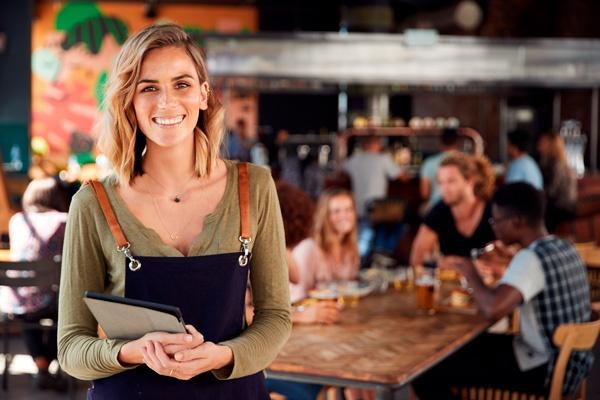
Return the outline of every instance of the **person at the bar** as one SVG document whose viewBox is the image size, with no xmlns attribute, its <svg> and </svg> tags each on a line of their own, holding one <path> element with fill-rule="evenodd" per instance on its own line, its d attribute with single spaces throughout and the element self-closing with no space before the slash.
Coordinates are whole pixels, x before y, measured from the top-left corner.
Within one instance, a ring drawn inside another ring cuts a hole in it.
<svg viewBox="0 0 600 400">
<path fill-rule="evenodd" d="M 425 211 L 429 211 L 437 202 L 441 200 L 441 196 L 437 181 L 437 173 L 441 163 L 452 151 L 458 151 L 458 131 L 453 128 L 445 128 L 440 137 L 440 143 L 441 151 L 426 158 L 420 169 L 420 176 L 419 189 L 422 200 L 427 202 L 424 208 Z"/>
<path fill-rule="evenodd" d="M 547 229 L 552 233 L 559 227 L 561 223 L 574 220 L 576 215 L 576 206 L 578 189 L 577 184 L 577 177 L 573 168 L 568 164 L 564 141 L 559 132 L 549 131 L 538 136 L 537 148 L 540 158 L 540 168 L 542 173 L 544 184 L 544 191 L 547 203 L 545 220 Z"/>
<path fill-rule="evenodd" d="M 272 361 L 289 336 L 291 326 L 284 232 L 274 183 L 267 169 L 221 159 L 219 155 L 223 133 L 223 110 L 210 88 L 206 67 L 200 51 L 181 27 L 171 24 L 149 26 L 129 38 L 116 57 L 107 85 L 100 148 L 112 163 L 116 174 L 101 182 L 84 186 L 73 198 L 67 224 L 59 300 L 58 352 L 61 365 L 71 376 L 94 381 L 88 392 L 88 399 L 163 399 L 167 398 L 206 399 L 269 399 L 262 370 Z M 98 337 L 96 321 L 82 300 L 82 294 L 88 290 L 178 306 L 187 324 L 187 333 L 177 334 L 151 332 L 134 341 Z M 254 324 L 246 328 L 244 317 L 244 295 L 249 277 L 255 310 Z"/>
<path fill-rule="evenodd" d="M 517 244 L 522 248 L 511 261 L 504 275 L 495 287 L 489 287 L 484 284 L 471 260 L 467 258 L 449 257 L 440 260 L 440 268 L 448 268 L 459 272 L 466 277 L 476 304 L 486 317 L 497 320 L 518 308 L 520 312 L 520 333 L 516 335 L 484 334 L 415 381 L 414 387 L 420 399 L 451 399 L 450 386 L 509 389 L 532 394 L 547 395 L 549 382 L 557 358 L 558 350 L 553 344 L 552 340 L 555 329 L 562 323 L 579 323 L 589 321 L 591 313 L 589 286 L 585 267 L 576 250 L 569 242 L 549 234 L 544 225 L 544 195 L 528 183 L 518 182 L 501 187 L 492 200 L 492 226 L 498 238 L 506 245 Z M 572 356 L 566 369 L 563 390 L 563 395 L 574 395 L 579 385 L 590 369 L 593 359 L 591 352 L 576 352 Z"/>
<path fill-rule="evenodd" d="M 388 190 L 389 181 L 398 179 L 404 176 L 404 169 L 396 164 L 389 154 L 383 154 L 382 138 L 375 134 L 362 138 L 360 151 L 355 151 L 344 164 L 343 169 L 350 175 L 359 220 L 358 235 L 360 257 L 366 257 L 370 253 L 375 233 L 368 215 L 368 204 L 373 200 L 386 198 Z"/>
<path fill-rule="evenodd" d="M 472 249 L 480 248 L 493 241 L 495 236 L 488 221 L 491 215 L 491 206 L 489 201 L 494 189 L 495 176 L 490 162 L 484 157 L 455 152 L 444 159 L 440 165 L 437 178 L 442 200 L 436 204 L 426 216 L 418 231 L 412 246 L 410 260 L 412 265 L 421 265 L 432 258 L 438 248 L 442 255 L 451 255 L 468 256 Z"/>
<path fill-rule="evenodd" d="M 542 174 L 536 162 L 528 153 L 528 148 L 530 141 L 529 134 L 524 131 L 516 130 L 508 133 L 508 153 L 510 160 L 505 177 L 505 183 L 521 182 L 520 181 L 529 183 L 537 189 L 543 189 L 543 179 Z"/>
</svg>

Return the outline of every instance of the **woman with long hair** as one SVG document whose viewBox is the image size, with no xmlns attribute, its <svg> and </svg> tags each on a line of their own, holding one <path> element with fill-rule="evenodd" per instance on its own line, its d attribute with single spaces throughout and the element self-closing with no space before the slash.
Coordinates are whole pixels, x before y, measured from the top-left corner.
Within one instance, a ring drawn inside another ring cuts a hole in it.
<svg viewBox="0 0 600 400">
<path fill-rule="evenodd" d="M 546 198 L 546 213 L 545 218 L 546 226 L 549 232 L 554 232 L 562 222 L 570 221 L 575 218 L 575 211 L 577 199 L 577 178 L 575 172 L 568 163 L 566 153 L 564 141 L 560 134 L 551 130 L 540 135 L 537 144 L 537 149 L 540 156 L 540 166 L 544 182 L 544 190 Z"/>
<path fill-rule="evenodd" d="M 357 217 L 354 199 L 351 193 L 344 189 L 333 188 L 323 192 L 318 201 L 315 213 L 311 237 L 304 240 L 297 245 L 292 252 L 292 256 L 298 267 L 298 283 L 292 286 L 292 302 L 307 296 L 309 290 L 316 288 L 318 283 L 340 280 L 348 280 L 355 279 L 358 273 L 359 261 L 357 238 Z"/>
<path fill-rule="evenodd" d="M 269 171 L 260 167 L 223 160 L 219 155 L 223 134 L 223 109 L 210 89 L 210 82 L 202 55 L 190 37 L 177 24 L 151 25 L 128 39 L 118 54 L 107 83 L 100 146 L 114 168 L 114 176 L 86 185 L 74 196 L 69 213 L 63 259 L 59 304 L 58 352 L 61 365 L 70 375 L 94 382 L 88 392 L 88 399 L 177 398 L 200 399 L 268 399 L 262 371 L 274 358 L 289 336 L 291 327 L 284 233 L 275 187 Z M 97 322 L 81 299 L 87 290 L 177 306 L 188 324 L 186 334 L 151 332 L 135 340 L 99 337 Z M 244 295 L 249 278 L 256 311 L 253 324 L 247 328 L 244 317 Z"/>
</svg>

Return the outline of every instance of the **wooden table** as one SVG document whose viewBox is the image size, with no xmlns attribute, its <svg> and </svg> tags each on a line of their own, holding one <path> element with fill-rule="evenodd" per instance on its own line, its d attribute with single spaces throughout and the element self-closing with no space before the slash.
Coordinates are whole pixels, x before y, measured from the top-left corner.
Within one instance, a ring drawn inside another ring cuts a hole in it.
<svg viewBox="0 0 600 400">
<path fill-rule="evenodd" d="M 433 315 L 422 315 L 415 310 L 414 291 L 395 292 L 391 290 L 384 294 L 371 295 L 361 300 L 356 308 L 344 309 L 341 314 L 341 322 L 335 325 L 295 325 L 290 339 L 277 358 L 267 370 L 268 377 L 293 381 L 337 386 L 375 388 L 378 399 L 391 399 L 394 391 L 404 386 L 483 332 L 491 323 L 479 315 L 451 312 L 439 312 Z"/>
</svg>

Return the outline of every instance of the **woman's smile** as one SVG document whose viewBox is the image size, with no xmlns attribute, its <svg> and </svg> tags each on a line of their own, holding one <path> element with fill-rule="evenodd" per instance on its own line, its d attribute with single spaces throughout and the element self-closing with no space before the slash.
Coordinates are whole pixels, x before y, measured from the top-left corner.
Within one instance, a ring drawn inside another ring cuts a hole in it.
<svg viewBox="0 0 600 400">
<path fill-rule="evenodd" d="M 152 120 L 153 122 L 161 127 L 165 128 L 174 127 L 180 125 L 183 120 L 185 119 L 185 115 L 177 115 L 179 116 L 171 117 L 153 117 Z"/>
</svg>

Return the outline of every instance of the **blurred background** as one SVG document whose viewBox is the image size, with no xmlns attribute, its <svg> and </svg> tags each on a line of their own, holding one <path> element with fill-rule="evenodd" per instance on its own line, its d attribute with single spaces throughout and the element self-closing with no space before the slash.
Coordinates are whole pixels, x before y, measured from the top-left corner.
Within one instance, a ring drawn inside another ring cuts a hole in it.
<svg viewBox="0 0 600 400">
<path fill-rule="evenodd" d="M 380 136 L 383 149 L 405 172 L 402 179 L 390 181 L 386 200 L 397 199 L 401 204 L 391 201 L 370 209 L 370 221 L 379 226 L 375 251 L 405 263 L 426 202 L 419 190 L 422 161 L 440 151 L 440 135 L 449 129 L 459 132 L 458 148 L 464 152 L 485 155 L 492 161 L 500 185 L 510 158 L 508 136 L 513 131 L 526 138 L 526 152 L 539 161 L 537 141 L 544 133 L 557 132 L 564 142 L 568 164 L 577 174 L 578 197 L 573 216 L 554 230 L 579 242 L 600 242 L 599 114 L 600 110 L 600 2 L 592 0 L 349 0 L 91 1 L 23 0 L 0 2 L 0 232 L 3 248 L 8 248 L 8 222 L 21 208 L 22 195 L 31 179 L 52 176 L 72 195 L 83 181 L 111 173 L 106 158 L 95 149 L 96 125 L 101 110 L 105 84 L 114 58 L 127 37 L 150 23 L 171 22 L 180 23 L 204 51 L 211 79 L 211 88 L 226 108 L 224 156 L 268 166 L 275 177 L 301 188 L 315 200 L 326 187 L 352 185 L 342 165 L 365 136 Z"/>
</svg>

